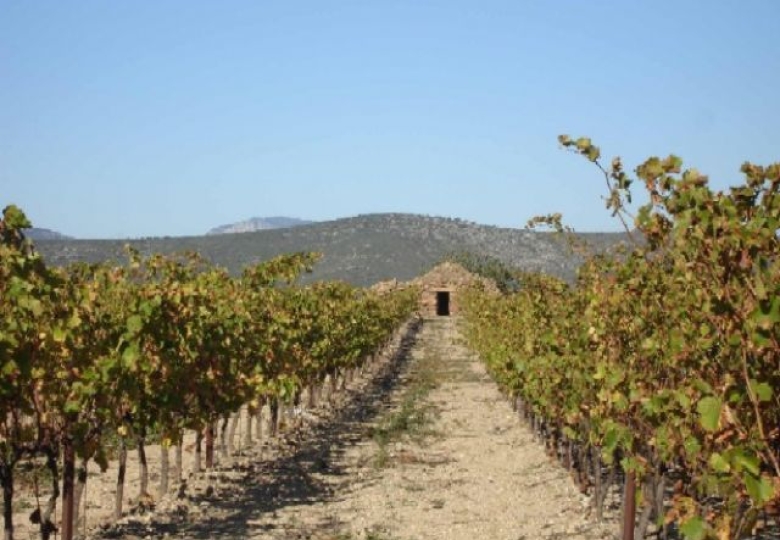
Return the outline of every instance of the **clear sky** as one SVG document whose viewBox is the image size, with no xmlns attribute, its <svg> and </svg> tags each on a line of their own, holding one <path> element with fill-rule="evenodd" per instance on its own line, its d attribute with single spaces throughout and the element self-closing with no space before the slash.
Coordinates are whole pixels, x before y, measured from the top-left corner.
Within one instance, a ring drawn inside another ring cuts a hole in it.
<svg viewBox="0 0 780 540">
<path fill-rule="evenodd" d="M 619 153 L 632 168 L 647 156 L 677 153 L 723 188 L 737 181 L 743 160 L 767 163 L 780 160 L 780 53 L 778 0 L 614 1 L 366 0 L 254 1 L 42 1 L 0 0 L 0 205 L 18 203 L 36 224 L 83 238 L 202 234 L 211 227 L 252 217 L 282 215 L 318 220 L 389 211 L 458 217 L 486 224 L 521 227 L 531 215 L 560 210 L 577 230 L 615 230 L 619 227 L 602 207 L 603 181 L 589 164 L 557 147 L 557 134 L 590 135 L 608 158 Z"/>
</svg>

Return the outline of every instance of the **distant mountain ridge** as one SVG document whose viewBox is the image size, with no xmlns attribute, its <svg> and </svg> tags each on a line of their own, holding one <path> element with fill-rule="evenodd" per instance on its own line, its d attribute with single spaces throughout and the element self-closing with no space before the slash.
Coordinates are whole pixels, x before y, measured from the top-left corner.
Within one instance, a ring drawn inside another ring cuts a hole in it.
<svg viewBox="0 0 780 540">
<path fill-rule="evenodd" d="M 255 217 L 242 221 L 230 224 L 222 225 L 211 229 L 205 234 L 210 235 L 252 232 L 266 230 L 289 228 L 312 224 L 312 221 L 280 216 L 273 217 Z"/>
<path fill-rule="evenodd" d="M 207 259 L 237 275 L 248 265 L 267 260 L 280 254 L 306 251 L 322 253 L 322 258 L 305 280 L 340 280 L 363 286 L 390 279 L 410 280 L 429 270 L 446 256 L 459 252 L 469 252 L 496 258 L 516 268 L 547 273 L 571 280 L 582 261 L 570 251 L 565 241 L 554 234 L 476 224 L 458 219 L 398 213 L 363 215 L 290 228 L 266 230 L 236 234 L 224 234 L 184 237 L 147 238 L 132 240 L 48 240 L 36 242 L 36 246 L 49 264 L 62 265 L 72 262 L 125 261 L 124 245 L 129 244 L 143 254 L 196 251 Z M 601 250 L 625 240 L 625 235 L 617 233 L 586 233 L 579 235 Z"/>
<path fill-rule="evenodd" d="M 34 241 L 41 240 L 61 240 L 72 239 L 73 237 L 60 233 L 56 231 L 44 228 L 33 227 L 23 230 L 26 237 Z"/>
</svg>

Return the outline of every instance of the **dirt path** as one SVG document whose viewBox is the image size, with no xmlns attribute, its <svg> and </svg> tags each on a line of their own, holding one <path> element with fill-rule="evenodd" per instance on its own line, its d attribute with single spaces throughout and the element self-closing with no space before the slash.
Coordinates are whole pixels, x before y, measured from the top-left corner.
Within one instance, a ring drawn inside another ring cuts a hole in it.
<svg viewBox="0 0 780 540">
<path fill-rule="evenodd" d="M 484 373 L 484 369 L 459 343 L 455 319 L 427 320 L 414 342 L 407 343 L 402 361 L 357 384 L 347 400 L 283 441 L 268 445 L 260 454 L 237 461 L 233 467 L 212 475 L 213 492 L 194 487 L 187 497 L 169 502 L 166 513 L 142 517 L 124 527 L 103 533 L 103 537 L 201 539 L 240 539 L 400 540 L 425 539 L 469 540 L 573 539 L 592 540 L 609 538 L 609 530 L 587 519 L 587 501 L 576 489 L 563 469 L 550 461 Z"/>
<path fill-rule="evenodd" d="M 468 540 L 480 539 L 605 538 L 608 532 L 593 527 L 584 517 L 587 504 L 561 467 L 550 463 L 543 450 L 522 425 L 486 374 L 482 365 L 460 345 L 452 318 L 427 322 L 414 353 L 412 368 L 425 364 L 438 384 L 425 399 L 435 407 L 437 415 L 431 426 L 434 433 L 422 446 L 405 441 L 396 446 L 394 463 L 374 476 L 360 468 L 363 449 L 355 449 L 347 454 L 357 475 L 364 474 L 372 480 L 362 483 L 351 493 L 323 509 L 335 515 L 353 516 L 348 531 L 361 539 L 369 531 L 382 538 Z"/>
</svg>

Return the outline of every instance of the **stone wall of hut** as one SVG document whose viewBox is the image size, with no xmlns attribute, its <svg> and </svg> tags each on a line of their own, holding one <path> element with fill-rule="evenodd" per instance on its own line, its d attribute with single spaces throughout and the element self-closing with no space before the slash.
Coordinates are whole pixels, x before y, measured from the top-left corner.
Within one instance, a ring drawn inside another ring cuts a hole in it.
<svg viewBox="0 0 780 540">
<path fill-rule="evenodd" d="M 420 303 L 420 313 L 425 317 L 437 317 L 437 292 L 449 292 L 449 314 L 456 317 L 460 311 L 460 292 L 475 282 L 482 282 L 490 290 L 497 290 L 494 283 L 471 273 L 457 263 L 445 262 L 436 267 L 426 274 L 411 282 L 420 288 L 421 292 Z"/>
</svg>

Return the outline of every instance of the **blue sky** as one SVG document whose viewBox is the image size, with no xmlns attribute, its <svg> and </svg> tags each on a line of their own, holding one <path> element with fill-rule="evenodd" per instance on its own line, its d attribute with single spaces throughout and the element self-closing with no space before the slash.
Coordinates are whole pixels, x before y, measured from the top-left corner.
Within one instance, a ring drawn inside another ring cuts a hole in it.
<svg viewBox="0 0 780 540">
<path fill-rule="evenodd" d="M 621 155 L 632 168 L 647 156 L 677 153 L 723 188 L 739 180 L 738 166 L 745 160 L 767 163 L 780 160 L 777 129 L 780 124 L 780 42 L 777 38 L 780 3 L 775 0 L 645 1 L 321 1 L 33 1 L 1 0 L 0 5 L 0 206 L 13 202 L 23 207 L 35 224 L 83 238 L 200 234 L 214 226 L 255 216 L 283 215 L 319 220 L 376 212 L 396 211 L 455 217 L 502 226 L 522 226 L 531 215 L 559 211 L 578 230 L 615 230 L 619 227 L 603 208 L 603 181 L 590 165 L 558 148 L 557 134 L 590 135 L 607 156 Z"/>
</svg>

